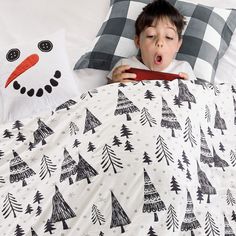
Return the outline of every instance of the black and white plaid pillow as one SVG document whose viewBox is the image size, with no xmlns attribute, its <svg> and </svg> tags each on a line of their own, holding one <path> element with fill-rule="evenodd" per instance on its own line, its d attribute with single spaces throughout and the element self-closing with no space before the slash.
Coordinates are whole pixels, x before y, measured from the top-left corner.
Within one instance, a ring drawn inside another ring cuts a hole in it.
<svg viewBox="0 0 236 236">
<path fill-rule="evenodd" d="M 197 77 L 209 81 L 213 81 L 215 73 L 219 60 L 224 54 L 228 47 L 234 30 L 236 26 L 236 10 L 217 8 L 175 0 L 168 1 L 177 8 L 186 18 L 188 22 L 185 28 L 182 45 L 176 59 L 188 61 L 192 66 Z M 145 6 L 153 0 L 111 0 L 111 7 L 106 19 L 98 33 L 96 38 L 89 51 L 80 58 L 73 69 L 91 68 L 105 70 L 111 70 L 118 60 L 122 58 L 137 55 L 138 51 L 133 41 L 135 33 L 134 23 L 137 17 Z"/>
</svg>

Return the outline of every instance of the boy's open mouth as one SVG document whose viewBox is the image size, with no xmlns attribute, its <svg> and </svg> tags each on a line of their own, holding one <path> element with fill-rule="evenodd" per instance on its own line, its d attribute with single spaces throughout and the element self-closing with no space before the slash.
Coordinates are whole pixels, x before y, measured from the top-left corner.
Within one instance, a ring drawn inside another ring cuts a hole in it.
<svg viewBox="0 0 236 236">
<path fill-rule="evenodd" d="M 162 56 L 160 55 L 155 55 L 155 56 L 154 60 L 155 64 L 160 65 L 162 62 Z"/>
</svg>

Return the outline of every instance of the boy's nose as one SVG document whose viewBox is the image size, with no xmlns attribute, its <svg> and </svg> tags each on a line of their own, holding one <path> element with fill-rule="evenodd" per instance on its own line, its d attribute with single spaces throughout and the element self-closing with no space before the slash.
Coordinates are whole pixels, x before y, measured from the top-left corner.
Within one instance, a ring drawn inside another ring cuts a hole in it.
<svg viewBox="0 0 236 236">
<path fill-rule="evenodd" d="M 162 48 L 163 46 L 163 41 L 159 39 L 157 39 L 155 45 L 158 47 Z"/>
</svg>

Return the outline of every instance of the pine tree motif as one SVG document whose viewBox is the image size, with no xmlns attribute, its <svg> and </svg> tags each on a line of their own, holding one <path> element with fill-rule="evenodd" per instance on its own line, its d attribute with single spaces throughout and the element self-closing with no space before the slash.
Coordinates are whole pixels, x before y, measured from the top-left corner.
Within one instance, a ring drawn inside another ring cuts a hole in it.
<svg viewBox="0 0 236 236">
<path fill-rule="evenodd" d="M 219 129 L 221 130 L 221 134 L 224 135 L 223 129 L 224 130 L 228 129 L 226 127 L 225 121 L 222 117 L 221 119 L 220 113 L 216 104 L 215 105 L 216 112 L 215 117 L 215 119 L 214 128 Z"/>
<path fill-rule="evenodd" d="M 213 236 L 220 235 L 220 233 L 219 229 L 215 223 L 214 219 L 213 219 L 211 214 L 208 212 L 206 213 L 205 222 L 205 232 L 206 236 L 211 236 L 211 235 Z"/>
<path fill-rule="evenodd" d="M 234 116 L 235 114 L 234 121 L 234 125 L 236 125 L 236 101 L 234 97 L 233 97 L 234 111 Z"/>
<path fill-rule="evenodd" d="M 16 141 L 19 141 L 24 142 L 26 139 L 24 135 L 20 132 L 19 132 L 16 138 Z"/>
<path fill-rule="evenodd" d="M 206 139 L 202 129 L 201 128 L 200 126 L 200 133 L 201 137 L 200 144 L 200 161 L 204 163 L 204 164 L 208 164 L 209 167 L 212 167 L 211 163 L 213 163 L 213 157 L 206 141 Z"/>
<path fill-rule="evenodd" d="M 113 137 L 113 141 L 112 145 L 114 146 L 118 146 L 119 147 L 122 143 L 117 136 L 115 136 Z"/>
<path fill-rule="evenodd" d="M 181 127 L 178 121 L 177 120 L 176 116 L 168 105 L 166 101 L 162 97 L 162 112 L 161 127 L 163 127 L 170 128 L 172 132 L 172 137 L 175 137 L 174 129 L 182 130 L 181 129 Z"/>
<path fill-rule="evenodd" d="M 9 139 L 14 136 L 7 128 L 5 131 L 4 129 L 3 138 L 9 138 Z"/>
<path fill-rule="evenodd" d="M 16 226 L 15 235 L 16 236 L 21 236 L 25 235 L 25 233 L 21 226 L 17 224 Z"/>
<path fill-rule="evenodd" d="M 33 228 L 31 226 L 31 236 L 38 236 Z"/>
<path fill-rule="evenodd" d="M 236 201 L 232 194 L 232 193 L 229 188 L 227 191 L 226 197 L 226 201 L 228 205 L 232 205 L 233 207 L 236 203 Z"/>
<path fill-rule="evenodd" d="M 166 143 L 165 143 L 163 138 L 159 135 L 159 137 L 157 139 L 157 144 L 156 142 L 157 147 L 157 151 L 154 153 L 158 155 L 157 156 L 158 162 L 163 161 L 161 160 L 165 157 L 167 165 L 169 165 L 169 161 L 174 162 L 172 155 L 172 154 L 169 150 Z"/>
<path fill-rule="evenodd" d="M 213 146 L 213 155 L 214 163 L 214 167 L 221 167 L 223 171 L 225 171 L 224 167 L 228 167 L 229 165 L 226 161 L 220 158 L 217 154 Z"/>
<path fill-rule="evenodd" d="M 55 186 L 55 193 L 52 199 L 52 214 L 50 220 L 51 223 L 55 223 L 61 221 L 62 221 L 63 227 L 64 230 L 69 228 L 65 220 L 75 217 L 76 215 L 64 199 L 57 186 Z"/>
<path fill-rule="evenodd" d="M 144 95 L 145 100 L 146 99 L 150 99 L 151 100 L 155 98 L 155 97 L 151 91 L 149 90 L 147 90 Z"/>
<path fill-rule="evenodd" d="M 236 154 L 232 149 L 230 152 L 230 160 L 233 167 L 236 165 Z"/>
<path fill-rule="evenodd" d="M 207 130 L 208 135 L 212 138 L 214 135 L 209 126 Z"/>
<path fill-rule="evenodd" d="M 20 130 L 21 128 L 21 127 L 25 126 L 20 122 L 22 121 L 16 120 L 13 125 L 12 129 L 16 129 Z"/>
<path fill-rule="evenodd" d="M 92 218 L 92 223 L 95 224 L 98 222 L 100 226 L 101 225 L 105 223 L 105 221 L 104 214 L 103 216 L 99 210 L 96 205 L 93 204 L 92 209 L 92 216 L 91 220 Z"/>
<path fill-rule="evenodd" d="M 66 148 L 64 148 L 64 159 L 62 163 L 61 168 L 60 182 L 64 181 L 67 178 L 69 178 L 69 183 L 70 185 L 73 184 L 73 181 L 71 176 L 76 174 L 77 172 L 77 167 L 76 162 L 70 155 Z"/>
<path fill-rule="evenodd" d="M 207 121 L 208 122 L 212 121 L 211 120 L 211 115 L 209 107 L 206 105 L 205 106 L 205 118 Z"/>
<path fill-rule="evenodd" d="M 129 218 L 120 204 L 112 191 L 111 192 L 112 211 L 112 216 L 111 221 L 110 228 L 117 227 L 121 226 L 121 233 L 124 233 L 125 231 L 124 226 L 131 223 L 130 219 Z"/>
<path fill-rule="evenodd" d="M 147 163 L 148 165 L 153 162 L 152 161 L 151 159 L 147 153 L 148 152 L 144 152 L 143 157 L 143 163 Z"/>
<path fill-rule="evenodd" d="M 175 191 L 176 194 L 178 194 L 178 191 L 181 191 L 180 187 L 174 176 L 172 176 L 172 179 L 170 183 L 171 183 L 171 191 Z"/>
<path fill-rule="evenodd" d="M 183 171 L 184 169 L 182 162 L 178 159 L 178 168 Z"/>
<path fill-rule="evenodd" d="M 99 236 L 104 236 L 104 233 L 101 231 L 100 230 Z"/>
<path fill-rule="evenodd" d="M 135 149 L 133 148 L 132 144 L 128 141 L 130 140 L 126 140 L 125 145 L 125 149 L 123 150 L 127 151 L 131 151 L 130 152 Z"/>
<path fill-rule="evenodd" d="M 0 176 L 0 183 L 5 183 L 4 177 L 2 176 Z"/>
<path fill-rule="evenodd" d="M 4 153 L 1 149 L 0 152 L 0 161 L 2 156 L 3 158 L 4 154 Z"/>
<path fill-rule="evenodd" d="M 48 176 L 51 177 L 52 173 L 56 171 L 56 169 L 57 169 L 55 164 L 53 164 L 53 163 L 49 157 L 45 155 L 44 154 L 41 160 L 40 167 L 40 172 L 39 174 L 42 181 L 46 176 L 46 175 L 50 175 Z"/>
<path fill-rule="evenodd" d="M 167 226 L 167 228 L 169 231 L 172 227 L 172 229 L 174 233 L 177 228 L 178 230 L 179 225 L 179 221 L 175 210 L 173 206 L 170 204 L 169 208 L 168 206 L 167 218 L 166 222 Z"/>
<path fill-rule="evenodd" d="M 76 181 L 81 181 L 79 180 L 87 179 L 87 183 L 89 184 L 91 183 L 90 178 L 95 176 L 98 175 L 98 172 L 79 154 L 79 161 L 77 165 L 77 172 Z"/>
<path fill-rule="evenodd" d="M 180 108 L 182 106 L 183 106 L 182 102 L 178 96 L 176 94 L 173 100 L 174 100 L 174 105 L 176 105 Z"/>
<path fill-rule="evenodd" d="M 92 151 L 92 152 L 96 149 L 95 145 L 91 142 L 89 142 L 88 145 L 88 149 L 87 150 L 88 152 Z"/>
<path fill-rule="evenodd" d="M 192 128 L 191 121 L 189 117 L 187 117 L 185 125 L 184 136 L 184 140 L 185 142 L 190 141 L 192 148 L 195 145 L 197 145 L 194 135 L 192 133 Z"/>
<path fill-rule="evenodd" d="M 43 196 L 38 190 L 34 196 L 33 203 L 37 203 L 39 204 L 42 202 L 39 202 L 45 198 Z"/>
<path fill-rule="evenodd" d="M 113 170 L 116 175 L 117 172 L 116 168 L 123 168 L 121 161 L 120 163 L 120 158 L 116 157 L 116 155 L 109 145 L 105 144 L 102 155 L 102 160 L 101 164 L 104 172 L 106 172 L 112 165 Z"/>
<path fill-rule="evenodd" d="M 169 83 L 169 81 L 167 80 L 162 80 L 162 82 L 164 86 L 164 88 L 168 90 L 168 91 L 171 90 Z"/>
<path fill-rule="evenodd" d="M 190 163 L 189 159 L 186 154 L 184 150 L 182 153 L 183 164 L 184 162 L 188 168 L 190 164 Z"/>
<path fill-rule="evenodd" d="M 219 95 L 220 94 L 220 90 L 219 89 L 215 84 L 216 83 L 208 83 L 208 88 L 212 89 L 214 92 L 215 96 Z"/>
<path fill-rule="evenodd" d="M 152 127 L 157 124 L 155 118 L 152 117 L 149 112 L 147 108 L 144 107 L 141 112 L 141 116 L 140 121 L 143 126 L 147 123 L 147 125 L 148 123 L 150 127 Z"/>
<path fill-rule="evenodd" d="M 35 173 L 31 168 L 30 169 L 26 162 L 25 163 L 13 149 L 13 152 L 14 158 L 10 160 L 10 183 L 19 182 L 17 181 L 22 181 L 22 186 L 26 186 L 27 184 L 25 179 L 30 177 L 36 174 Z"/>
<path fill-rule="evenodd" d="M 193 229 L 200 228 L 201 226 L 197 219 L 196 219 L 195 215 L 193 211 L 193 204 L 191 196 L 189 191 L 187 189 L 187 199 L 186 210 L 185 214 L 184 219 L 181 225 L 181 231 L 191 231 L 191 235 L 192 235 Z"/>
<path fill-rule="evenodd" d="M 236 93 L 236 90 L 232 84 L 231 89 L 232 93 Z"/>
<path fill-rule="evenodd" d="M 55 111 L 56 111 L 64 109 L 69 110 L 71 106 L 76 104 L 77 103 L 73 100 L 71 99 L 67 101 L 56 108 Z"/>
<path fill-rule="evenodd" d="M 235 235 L 230 225 L 229 224 L 229 223 L 224 213 L 224 217 L 225 231 L 225 236 L 235 236 Z"/>
<path fill-rule="evenodd" d="M 123 124 L 120 131 L 121 133 L 121 137 L 126 137 L 128 139 L 130 135 L 134 135 L 133 134 L 126 125 Z"/>
<path fill-rule="evenodd" d="M 157 235 L 153 228 L 152 227 L 151 225 L 149 229 L 149 230 L 147 234 L 147 235 L 152 236 L 157 236 Z"/>
<path fill-rule="evenodd" d="M 128 99 L 121 91 L 122 90 L 118 90 L 118 97 L 116 109 L 114 113 L 115 116 L 120 115 L 126 114 L 127 121 L 131 120 L 131 117 L 129 113 L 137 112 L 141 111 L 133 104 L 133 102 Z"/>
<path fill-rule="evenodd" d="M 4 218 L 7 218 L 12 212 L 15 219 L 16 217 L 16 213 L 19 212 L 23 212 L 23 207 L 22 209 L 21 204 L 17 203 L 17 202 L 14 196 L 10 193 L 9 192 L 4 200 L 3 204 L 3 208 L 2 210 Z"/>
<path fill-rule="evenodd" d="M 92 130 L 92 133 L 95 133 L 95 128 L 101 125 L 102 123 L 89 111 L 86 107 L 86 112 L 85 125 L 84 129 L 83 134 L 91 130 Z"/>
<path fill-rule="evenodd" d="M 181 101 L 185 102 L 184 101 L 188 102 L 188 108 L 191 109 L 191 103 L 196 103 L 196 100 L 194 96 L 190 92 L 186 84 L 184 84 L 179 78 L 178 82 L 179 90 L 179 94 L 178 96 L 180 100 Z"/>
<path fill-rule="evenodd" d="M 156 190 L 155 187 L 151 181 L 145 169 L 144 170 L 144 198 L 143 213 L 147 212 L 148 213 L 154 212 L 154 221 L 158 221 L 158 217 L 156 212 L 159 211 L 166 210 L 165 204 L 164 203 L 161 199 L 159 194 Z"/>
<path fill-rule="evenodd" d="M 55 228 L 53 223 L 48 219 L 45 225 L 44 226 L 44 233 L 50 232 L 48 233 L 53 234 L 53 230 L 57 229 Z"/>
<path fill-rule="evenodd" d="M 189 169 L 187 169 L 186 172 L 186 177 L 187 179 L 192 180 L 191 175 L 189 171 Z"/>
<path fill-rule="evenodd" d="M 197 194 L 197 199 L 199 202 L 200 204 L 202 200 L 203 201 L 204 200 L 202 191 L 200 187 L 198 187 Z"/>
<path fill-rule="evenodd" d="M 76 138 L 73 144 L 73 148 L 75 148 L 79 146 L 80 143 L 81 145 L 81 142 L 77 139 Z"/>
<path fill-rule="evenodd" d="M 161 85 L 159 81 L 157 79 L 155 82 L 155 86 L 161 87 Z"/>
<path fill-rule="evenodd" d="M 42 142 L 42 145 L 45 145 L 46 143 L 45 138 L 46 138 L 52 134 L 54 133 L 52 129 L 50 128 L 43 122 L 39 119 L 38 122 L 38 129 L 33 133 L 34 139 L 34 145 L 39 144 L 37 143 Z"/>
<path fill-rule="evenodd" d="M 34 147 L 35 149 L 35 144 L 31 142 L 29 142 L 29 145 L 28 150 L 30 150 L 31 151 Z"/>
<path fill-rule="evenodd" d="M 230 219 L 236 222 L 236 215 L 234 210 L 232 212 L 232 217 L 231 215 L 232 218 Z"/>
<path fill-rule="evenodd" d="M 77 133 L 78 131 L 79 133 L 79 128 L 78 127 L 74 122 L 70 122 L 69 127 L 70 131 L 70 135 L 76 135 Z"/>
<path fill-rule="evenodd" d="M 25 211 L 25 214 L 32 214 L 30 213 L 34 210 L 33 209 L 30 204 L 28 204 Z"/>
<path fill-rule="evenodd" d="M 91 98 L 94 96 L 92 95 L 98 93 L 98 90 L 97 89 L 93 89 L 89 91 L 87 91 L 87 92 L 82 94 L 80 98 L 82 99 L 82 100 L 88 96 Z"/>
<path fill-rule="evenodd" d="M 205 173 L 201 170 L 199 165 L 197 161 L 197 168 L 198 180 L 200 185 L 201 191 L 203 194 L 207 194 L 208 195 L 207 202 L 208 203 L 210 203 L 210 195 L 216 194 L 216 190 L 212 185 L 208 179 Z"/>
<path fill-rule="evenodd" d="M 38 216 L 42 213 L 42 209 L 39 205 L 36 210 L 36 216 Z"/>
<path fill-rule="evenodd" d="M 225 151 L 224 145 L 220 142 L 219 145 L 219 150 L 223 152 Z"/>
</svg>

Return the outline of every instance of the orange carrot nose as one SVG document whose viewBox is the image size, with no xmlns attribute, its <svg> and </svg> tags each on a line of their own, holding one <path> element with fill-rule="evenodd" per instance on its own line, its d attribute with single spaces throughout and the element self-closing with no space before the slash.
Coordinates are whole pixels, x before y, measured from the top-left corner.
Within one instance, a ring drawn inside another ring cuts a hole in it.
<svg viewBox="0 0 236 236">
<path fill-rule="evenodd" d="M 33 54 L 29 56 L 26 59 L 20 63 L 11 74 L 7 80 L 5 86 L 5 88 L 15 79 L 20 75 L 33 66 L 39 61 L 39 56 L 37 54 Z"/>
</svg>

